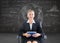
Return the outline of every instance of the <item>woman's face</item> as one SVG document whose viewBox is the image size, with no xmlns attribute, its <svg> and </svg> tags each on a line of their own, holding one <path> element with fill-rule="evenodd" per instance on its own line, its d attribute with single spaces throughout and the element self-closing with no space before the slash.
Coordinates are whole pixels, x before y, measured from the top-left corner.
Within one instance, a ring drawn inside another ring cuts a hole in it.
<svg viewBox="0 0 60 43">
<path fill-rule="evenodd" d="M 32 9 L 31 11 L 28 11 L 27 15 L 28 19 L 34 19 L 35 15 L 35 13 Z"/>
</svg>

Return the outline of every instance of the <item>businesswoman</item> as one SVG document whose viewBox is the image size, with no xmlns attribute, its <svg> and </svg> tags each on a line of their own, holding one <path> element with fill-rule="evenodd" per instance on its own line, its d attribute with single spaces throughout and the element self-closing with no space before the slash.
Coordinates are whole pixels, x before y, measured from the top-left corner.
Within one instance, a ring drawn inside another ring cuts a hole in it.
<svg viewBox="0 0 60 43">
<path fill-rule="evenodd" d="M 43 34 L 42 30 L 40 26 L 40 22 L 34 19 L 36 16 L 35 15 L 35 11 L 31 9 L 30 8 L 27 12 L 27 19 L 29 20 L 24 21 L 20 28 L 19 32 L 19 36 L 23 37 L 22 38 L 22 43 L 42 43 L 41 40 L 41 39 L 43 35 Z M 32 35 L 27 33 L 29 31 L 35 31 L 36 33 Z"/>
</svg>

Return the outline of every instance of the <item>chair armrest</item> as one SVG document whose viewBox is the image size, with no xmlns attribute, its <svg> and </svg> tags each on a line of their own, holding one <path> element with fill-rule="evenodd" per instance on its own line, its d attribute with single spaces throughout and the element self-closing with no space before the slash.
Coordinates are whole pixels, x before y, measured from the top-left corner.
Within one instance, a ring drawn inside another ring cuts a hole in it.
<svg viewBox="0 0 60 43">
<path fill-rule="evenodd" d="M 17 39 L 22 37 L 18 35 L 17 34 Z"/>
<path fill-rule="evenodd" d="M 44 39 L 47 39 L 47 35 L 44 35 Z"/>
<path fill-rule="evenodd" d="M 21 43 L 21 36 L 17 35 L 17 39 L 18 43 Z"/>
</svg>

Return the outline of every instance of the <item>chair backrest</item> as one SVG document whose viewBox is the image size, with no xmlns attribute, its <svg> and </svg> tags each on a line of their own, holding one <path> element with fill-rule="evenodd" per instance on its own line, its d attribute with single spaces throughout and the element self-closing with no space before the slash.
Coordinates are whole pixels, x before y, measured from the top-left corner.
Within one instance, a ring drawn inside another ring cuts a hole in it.
<svg viewBox="0 0 60 43">
<path fill-rule="evenodd" d="M 40 26 L 42 29 L 43 19 L 43 15 L 42 8 L 39 6 L 35 4 L 31 3 L 27 4 L 24 6 L 22 8 L 19 12 L 20 16 L 17 18 L 22 18 L 20 20 L 22 24 L 24 20 L 27 20 L 27 17 L 26 17 L 28 9 L 33 9 L 35 12 L 35 17 L 36 15 L 35 20 L 38 20 L 40 22 Z M 43 32 L 45 35 L 44 31 Z"/>
<path fill-rule="evenodd" d="M 28 3 L 30 4 L 25 4 L 27 5 L 23 6 L 19 13 L 21 18 L 22 18 L 22 22 L 25 20 L 27 20 L 26 14 L 27 14 L 28 9 L 33 9 L 35 12 L 35 17 L 36 15 L 35 20 L 39 20 L 40 22 L 41 27 L 42 27 L 43 17 L 42 8 L 39 6 L 35 4 L 31 3 Z"/>
</svg>

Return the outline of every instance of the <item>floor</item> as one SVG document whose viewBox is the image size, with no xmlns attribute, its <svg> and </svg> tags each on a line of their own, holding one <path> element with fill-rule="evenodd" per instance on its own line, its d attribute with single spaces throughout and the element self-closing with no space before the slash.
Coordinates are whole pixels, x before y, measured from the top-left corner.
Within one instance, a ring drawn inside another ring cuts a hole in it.
<svg viewBox="0 0 60 43">
<path fill-rule="evenodd" d="M 17 34 L 13 33 L 0 33 L 0 43 L 17 43 Z M 60 43 L 60 34 L 47 34 L 47 39 L 43 42 L 46 43 Z"/>
</svg>

